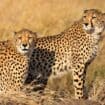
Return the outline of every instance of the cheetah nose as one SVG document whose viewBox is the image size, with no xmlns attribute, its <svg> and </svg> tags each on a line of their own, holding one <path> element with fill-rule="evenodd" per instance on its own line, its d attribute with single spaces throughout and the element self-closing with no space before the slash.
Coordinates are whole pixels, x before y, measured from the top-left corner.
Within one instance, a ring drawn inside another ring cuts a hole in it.
<svg viewBox="0 0 105 105">
<path fill-rule="evenodd" d="M 88 26 L 88 23 L 84 23 L 85 26 Z"/>
<path fill-rule="evenodd" d="M 26 47 L 28 45 L 26 44 L 22 44 L 23 47 Z"/>
</svg>

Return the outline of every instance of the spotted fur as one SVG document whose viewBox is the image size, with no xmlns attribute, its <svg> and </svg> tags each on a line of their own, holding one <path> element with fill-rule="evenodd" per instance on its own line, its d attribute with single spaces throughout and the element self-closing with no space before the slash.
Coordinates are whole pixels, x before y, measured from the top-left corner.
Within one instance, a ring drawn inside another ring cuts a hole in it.
<svg viewBox="0 0 105 105">
<path fill-rule="evenodd" d="M 22 87 L 26 79 L 28 72 L 29 64 L 29 60 L 31 55 L 32 49 L 33 51 L 34 44 L 36 37 L 37 36 L 30 31 L 28 31 L 25 29 L 18 32 L 16 32 L 15 31 L 14 36 L 12 40 L 4 41 L 0 42 L 0 92 L 6 93 L 10 91 L 19 91 Z"/>
<path fill-rule="evenodd" d="M 75 92 L 75 97 L 78 99 L 84 97 L 84 87 L 85 75 L 87 64 L 88 64 L 94 59 L 97 54 L 99 40 L 102 32 L 103 32 L 105 24 L 105 14 L 96 9 L 88 9 L 90 10 L 85 10 L 82 17 L 79 21 L 73 23 L 68 29 L 61 33 L 57 35 L 40 38 L 37 39 L 37 43 L 31 58 L 30 67 L 30 71 L 29 76 L 26 82 L 28 83 L 32 80 L 34 79 L 38 81 L 38 83 L 44 82 L 46 85 L 46 82 L 49 76 L 51 77 L 60 76 L 65 73 L 70 73 L 68 72 L 72 71 L 74 88 Z"/>
</svg>

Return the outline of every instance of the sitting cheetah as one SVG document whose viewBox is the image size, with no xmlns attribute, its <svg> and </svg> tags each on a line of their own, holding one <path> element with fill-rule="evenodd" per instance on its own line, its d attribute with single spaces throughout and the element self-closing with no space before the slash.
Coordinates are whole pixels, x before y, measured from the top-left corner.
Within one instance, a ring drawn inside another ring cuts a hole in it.
<svg viewBox="0 0 105 105">
<path fill-rule="evenodd" d="M 67 72 L 72 71 L 73 78 L 73 82 L 75 93 L 75 98 L 79 99 L 84 97 L 84 85 L 85 73 L 87 65 L 94 59 L 97 53 L 98 44 L 99 42 L 100 36 L 104 29 L 105 23 L 105 14 L 100 11 L 96 9 L 88 9 L 90 10 L 85 10 L 82 17 L 79 21 L 74 22 L 69 28 L 60 34 L 54 36 L 50 36 L 41 38 L 38 38 L 37 41 L 35 49 L 33 52 L 30 63 L 30 72 L 27 80 L 26 83 L 27 83 L 31 82 L 29 80 L 35 79 L 39 81 L 37 82 L 45 82 L 49 76 L 53 76 L 52 77 L 60 75 L 64 73 L 69 73 Z"/>
<path fill-rule="evenodd" d="M 14 35 L 13 40 L 3 41 L 0 42 L 0 92 L 5 93 L 6 93 L 12 90 L 13 91 L 19 91 L 22 87 L 26 78 L 28 70 L 29 64 L 29 59 L 31 54 L 33 50 L 34 45 L 36 37 L 36 34 L 31 32 L 32 31 L 28 31 L 25 29 L 18 32 L 15 32 Z"/>
</svg>

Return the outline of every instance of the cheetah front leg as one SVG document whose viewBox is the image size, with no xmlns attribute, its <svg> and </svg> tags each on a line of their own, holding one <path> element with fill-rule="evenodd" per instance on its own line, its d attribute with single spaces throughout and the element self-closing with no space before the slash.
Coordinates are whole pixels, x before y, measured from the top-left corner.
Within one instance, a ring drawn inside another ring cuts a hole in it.
<svg viewBox="0 0 105 105">
<path fill-rule="evenodd" d="M 77 64 L 73 69 L 73 82 L 75 93 L 75 98 L 78 99 L 84 98 L 84 88 L 85 74 L 85 65 L 81 64 Z"/>
</svg>

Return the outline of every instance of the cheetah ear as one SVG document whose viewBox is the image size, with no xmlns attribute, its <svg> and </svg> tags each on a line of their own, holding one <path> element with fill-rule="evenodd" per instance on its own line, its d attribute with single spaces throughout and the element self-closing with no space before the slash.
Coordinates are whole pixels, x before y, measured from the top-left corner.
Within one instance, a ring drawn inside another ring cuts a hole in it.
<svg viewBox="0 0 105 105">
<path fill-rule="evenodd" d="M 14 34 L 17 34 L 17 32 L 14 32 Z"/>
<path fill-rule="evenodd" d="M 37 36 L 37 32 L 33 32 L 35 36 Z"/>
<path fill-rule="evenodd" d="M 18 33 L 14 31 L 12 34 L 13 34 L 14 36 Z"/>
<path fill-rule="evenodd" d="M 87 13 L 88 10 L 87 9 L 83 11 L 83 13 Z"/>
<path fill-rule="evenodd" d="M 102 17 L 102 21 L 105 22 L 105 14 L 104 12 L 102 16 L 104 17 Z"/>
<path fill-rule="evenodd" d="M 16 36 L 17 32 L 11 32 L 11 34 L 13 37 Z"/>
<path fill-rule="evenodd" d="M 104 18 L 105 20 L 105 13 L 103 13 Z"/>
<path fill-rule="evenodd" d="M 34 38 L 36 41 L 37 37 L 37 32 L 33 32 Z"/>
</svg>

